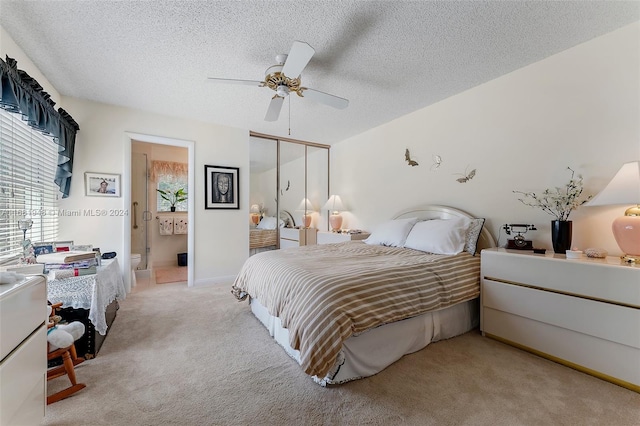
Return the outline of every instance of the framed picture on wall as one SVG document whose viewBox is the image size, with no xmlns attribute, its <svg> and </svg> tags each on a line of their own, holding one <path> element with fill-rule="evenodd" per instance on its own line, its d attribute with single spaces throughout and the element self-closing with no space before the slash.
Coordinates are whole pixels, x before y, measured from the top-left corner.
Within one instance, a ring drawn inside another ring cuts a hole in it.
<svg viewBox="0 0 640 426">
<path fill-rule="evenodd" d="M 233 167 L 229 167 L 205 165 L 205 209 L 239 209 L 239 168 Z"/>
<path fill-rule="evenodd" d="M 88 196 L 115 197 L 121 197 L 121 178 L 119 174 L 85 172 L 85 195 Z"/>
</svg>

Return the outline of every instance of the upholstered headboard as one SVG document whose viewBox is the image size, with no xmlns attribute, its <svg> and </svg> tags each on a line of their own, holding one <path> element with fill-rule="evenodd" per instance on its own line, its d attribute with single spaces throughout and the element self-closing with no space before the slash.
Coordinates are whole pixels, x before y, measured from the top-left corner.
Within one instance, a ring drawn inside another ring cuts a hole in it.
<svg viewBox="0 0 640 426">
<path fill-rule="evenodd" d="M 295 221 L 292 215 L 286 210 L 280 210 L 280 211 L 279 215 L 280 219 L 284 221 L 284 227 L 291 228 L 295 227 Z"/>
<path fill-rule="evenodd" d="M 394 216 L 393 219 L 409 218 L 416 217 L 421 220 L 438 219 L 448 219 L 462 217 L 473 219 L 476 217 L 461 210 L 452 207 L 436 205 L 425 205 L 404 210 Z M 485 224 L 482 229 L 478 242 L 476 252 L 479 252 L 483 249 L 497 246 L 495 240 L 487 229 Z"/>
</svg>

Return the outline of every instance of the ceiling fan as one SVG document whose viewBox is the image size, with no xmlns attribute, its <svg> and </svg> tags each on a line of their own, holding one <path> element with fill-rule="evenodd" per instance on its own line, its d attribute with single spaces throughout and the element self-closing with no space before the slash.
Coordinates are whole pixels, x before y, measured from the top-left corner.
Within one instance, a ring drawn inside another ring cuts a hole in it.
<svg viewBox="0 0 640 426">
<path fill-rule="evenodd" d="M 316 90 L 301 86 L 301 79 L 300 75 L 316 51 L 307 42 L 295 41 L 288 55 L 280 54 L 276 56 L 277 64 L 270 67 L 265 71 L 265 78 L 261 81 L 218 78 L 208 77 L 214 82 L 230 84 L 238 84 L 261 87 L 267 87 L 276 92 L 270 103 L 265 117 L 265 121 L 276 121 L 280 114 L 284 100 L 291 92 L 295 92 L 298 96 L 314 100 L 329 106 L 340 109 L 346 108 L 350 102 L 346 99 Z"/>
</svg>

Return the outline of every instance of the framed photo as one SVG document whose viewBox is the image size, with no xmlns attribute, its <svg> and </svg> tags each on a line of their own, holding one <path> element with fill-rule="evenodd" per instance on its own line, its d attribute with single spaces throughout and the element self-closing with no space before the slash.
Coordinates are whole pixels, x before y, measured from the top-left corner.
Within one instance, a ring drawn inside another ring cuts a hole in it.
<svg viewBox="0 0 640 426">
<path fill-rule="evenodd" d="M 239 168 L 233 167 L 228 167 L 205 165 L 205 209 L 239 209 Z"/>
<path fill-rule="evenodd" d="M 33 244 L 34 254 L 36 257 L 41 254 L 45 254 L 54 253 L 55 251 L 55 243 L 51 242 L 42 242 L 40 243 L 35 243 Z"/>
<path fill-rule="evenodd" d="M 85 172 L 85 195 L 88 196 L 115 197 L 121 197 L 121 178 L 119 174 Z"/>
</svg>

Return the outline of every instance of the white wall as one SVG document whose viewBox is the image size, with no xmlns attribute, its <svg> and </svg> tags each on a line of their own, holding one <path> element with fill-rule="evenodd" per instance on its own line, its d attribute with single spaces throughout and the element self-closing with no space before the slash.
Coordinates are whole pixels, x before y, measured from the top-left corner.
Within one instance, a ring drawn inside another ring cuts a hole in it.
<svg viewBox="0 0 640 426">
<path fill-rule="evenodd" d="M 83 197 L 83 172 L 91 171 L 123 173 L 131 166 L 124 161 L 127 150 L 125 144 L 125 133 L 129 132 L 195 141 L 195 186 L 188 191 L 195 198 L 195 226 L 194 280 L 195 284 L 232 281 L 248 254 L 248 228 L 245 221 L 248 216 L 248 158 L 248 131 L 177 118 L 71 98 L 64 98 L 65 108 L 80 125 L 76 146 L 73 177 L 70 197 L 60 202 L 60 208 L 72 211 L 91 209 L 128 210 L 132 207 L 124 204 L 124 198 L 107 198 Z M 61 219 L 61 238 L 89 240 L 104 251 L 112 250 L 126 254 L 123 235 L 131 231 L 123 229 L 124 219 L 117 217 L 75 217 Z M 204 210 L 204 168 L 205 164 L 223 165 L 240 168 L 240 210 Z"/>
<path fill-rule="evenodd" d="M 640 23 L 635 23 L 531 65 L 334 145 L 331 150 L 331 192 L 339 194 L 351 208 L 342 227 L 370 229 L 403 209 L 422 204 L 441 204 L 453 206 L 487 219 L 488 228 L 495 237 L 503 223 L 534 223 L 539 230 L 527 234 L 537 246 L 551 248 L 550 223 L 553 217 L 533 208 L 522 205 L 512 190 L 537 191 L 564 185 L 570 177 L 565 168 L 569 166 L 584 176 L 587 193 L 595 194 L 605 186 L 624 162 L 640 159 L 640 90 L 639 81 Z M 582 207 L 570 214 L 574 224 L 573 245 L 581 248 L 603 247 L 613 254 L 621 254 L 610 230 L 610 224 L 626 207 Z M 421 165 L 412 168 L 403 160 L 406 147 Z M 456 182 L 461 173 L 477 169 L 477 175 L 467 183 Z M 442 156 L 442 166 L 432 170 L 433 155 Z M 506 243 L 504 232 L 499 242 Z"/>
</svg>

